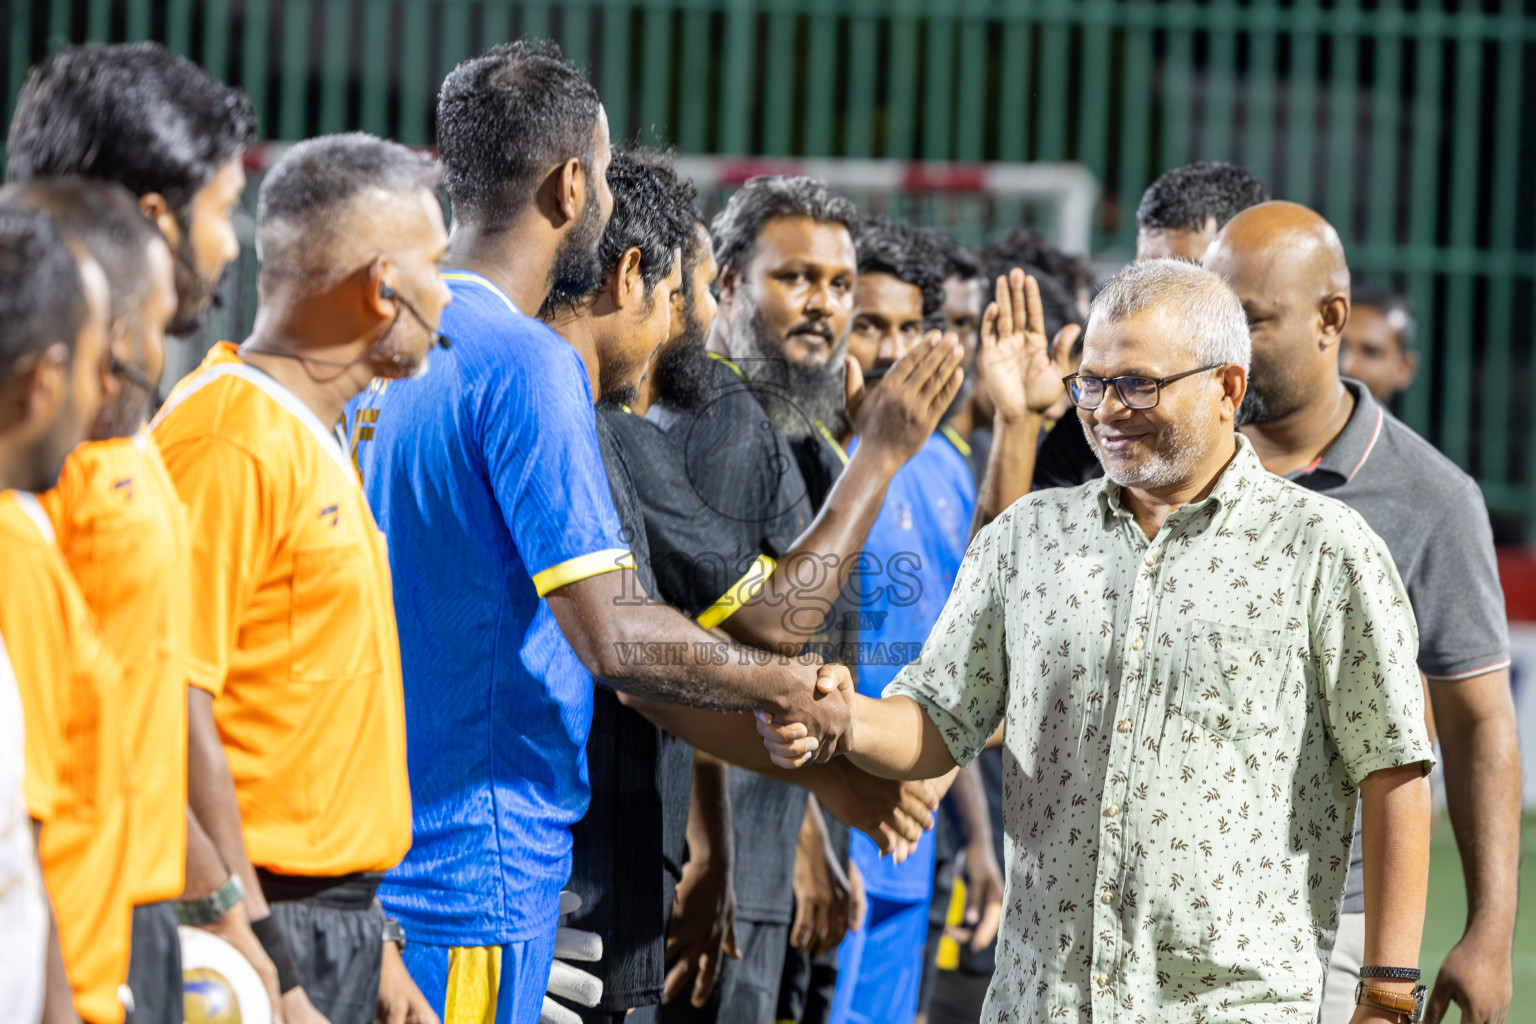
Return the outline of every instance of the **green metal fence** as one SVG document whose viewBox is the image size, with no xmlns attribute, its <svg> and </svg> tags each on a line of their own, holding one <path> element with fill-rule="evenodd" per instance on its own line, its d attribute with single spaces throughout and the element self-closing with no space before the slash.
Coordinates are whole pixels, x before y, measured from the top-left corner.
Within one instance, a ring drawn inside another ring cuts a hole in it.
<svg viewBox="0 0 1536 1024">
<path fill-rule="evenodd" d="M 520 34 L 552 36 L 593 74 L 616 136 L 674 143 L 682 152 L 975 161 L 1078 161 L 1105 184 L 1094 234 L 1095 256 L 1113 261 L 1131 250 L 1136 199 L 1156 173 L 1193 159 L 1233 159 L 1248 165 L 1278 195 L 1315 206 L 1340 228 L 1358 280 L 1405 291 L 1417 308 L 1423 369 L 1401 407 L 1405 418 L 1479 478 L 1502 531 L 1536 527 L 1536 419 L 1524 398 L 1536 391 L 1536 313 L 1533 309 L 1536 155 L 1536 0 L 1205 0 L 565 0 L 559 3 L 434 0 L 10 0 L 10 38 L 3 48 L 8 110 L 28 64 L 69 41 L 157 38 L 250 92 L 268 138 L 283 139 L 354 128 L 430 145 L 435 87 L 455 61 Z"/>
</svg>

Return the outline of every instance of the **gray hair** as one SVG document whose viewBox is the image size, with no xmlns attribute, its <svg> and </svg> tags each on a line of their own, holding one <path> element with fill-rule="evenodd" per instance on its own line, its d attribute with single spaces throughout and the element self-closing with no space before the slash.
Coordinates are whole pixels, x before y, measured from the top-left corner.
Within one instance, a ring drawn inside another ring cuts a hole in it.
<svg viewBox="0 0 1536 1024">
<path fill-rule="evenodd" d="M 1219 276 L 1193 263 L 1177 259 L 1154 259 L 1130 263 L 1111 279 L 1096 296 L 1090 309 L 1089 326 L 1099 319 L 1116 324 L 1148 310 L 1162 308 L 1176 314 L 1184 324 L 1186 340 L 1198 364 L 1234 364 L 1248 370 L 1251 357 L 1251 341 L 1246 316 L 1237 295 Z"/>
<path fill-rule="evenodd" d="M 354 230 L 353 215 L 359 212 L 382 213 L 392 198 L 435 188 L 442 175 L 437 160 L 402 145 L 359 132 L 317 137 L 291 146 L 266 175 L 259 192 L 257 222 L 257 252 L 265 275 L 304 276 L 320 287 L 354 271 L 357 259 L 366 260 L 378 253 L 363 253 L 360 247 L 369 241 L 365 233 Z M 358 211 L 359 201 L 370 196 L 380 202 L 368 211 Z"/>
<path fill-rule="evenodd" d="M 733 196 L 713 221 L 712 230 L 715 253 L 721 273 L 731 269 L 739 273 L 750 258 L 758 238 L 768 221 L 783 217 L 807 217 L 820 222 L 842 224 L 853 238 L 857 234 L 858 214 L 852 202 L 831 190 L 824 182 L 806 177 L 757 176 L 748 180 Z"/>
</svg>

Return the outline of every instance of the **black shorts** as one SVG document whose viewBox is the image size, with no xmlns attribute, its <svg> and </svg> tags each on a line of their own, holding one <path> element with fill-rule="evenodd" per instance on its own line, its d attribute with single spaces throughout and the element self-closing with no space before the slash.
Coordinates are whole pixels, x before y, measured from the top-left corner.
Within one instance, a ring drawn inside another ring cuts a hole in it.
<svg viewBox="0 0 1536 1024">
<path fill-rule="evenodd" d="M 163 901 L 134 907 L 132 917 L 131 948 L 128 983 L 133 995 L 133 1009 L 126 1017 L 127 1024 L 182 1024 L 184 1016 L 182 965 L 177 921 L 171 902 Z"/>
<path fill-rule="evenodd" d="M 316 1008 L 332 1024 L 372 1024 L 376 1013 L 382 962 L 383 915 L 374 898 L 381 875 L 350 876 L 311 895 L 298 896 L 296 890 L 311 880 L 282 878 L 261 871 L 261 881 L 271 904 L 272 914 L 293 952 L 304 977 L 305 992 Z"/>
<path fill-rule="evenodd" d="M 686 998 L 681 997 L 662 1007 L 661 1018 L 665 1024 L 774 1024 L 790 928 L 787 923 L 767 923 L 738 919 L 736 925 L 738 943 L 742 956 L 740 960 L 724 958 L 714 992 L 704 1008 L 694 1008 Z"/>
</svg>

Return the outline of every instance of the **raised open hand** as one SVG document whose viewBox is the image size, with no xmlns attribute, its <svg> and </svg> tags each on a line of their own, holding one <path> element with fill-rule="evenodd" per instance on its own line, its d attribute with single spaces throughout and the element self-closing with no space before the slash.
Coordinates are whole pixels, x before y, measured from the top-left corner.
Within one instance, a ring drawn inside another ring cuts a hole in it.
<svg viewBox="0 0 1536 1024">
<path fill-rule="evenodd" d="M 932 331 L 901 355 L 878 382 L 849 395 L 849 409 L 862 445 L 874 444 L 887 448 L 902 464 L 918 451 L 931 435 L 959 389 L 963 376 L 964 349 L 955 333 Z M 849 379 L 856 377 L 862 383 L 864 378 L 850 357 Z"/>
<path fill-rule="evenodd" d="M 1071 351 L 1080 331 L 1076 324 L 1066 324 L 1057 334 L 1054 343 L 1048 342 L 1038 281 L 1017 267 L 1007 276 L 996 279 L 996 298 L 983 313 L 978 357 L 997 413 L 1009 420 L 1019 420 L 1030 414 L 1041 415 L 1062 399 L 1066 391 L 1061 379 L 1072 372 Z"/>
</svg>

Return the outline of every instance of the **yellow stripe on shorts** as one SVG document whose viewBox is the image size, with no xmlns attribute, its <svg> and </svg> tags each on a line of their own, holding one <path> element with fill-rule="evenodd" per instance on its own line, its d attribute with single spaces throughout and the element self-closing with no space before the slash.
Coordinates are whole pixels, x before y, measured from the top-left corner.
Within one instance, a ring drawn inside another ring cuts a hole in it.
<svg viewBox="0 0 1536 1024">
<path fill-rule="evenodd" d="M 501 957 L 502 950 L 500 946 L 450 947 L 443 1024 L 495 1024 Z"/>
</svg>

